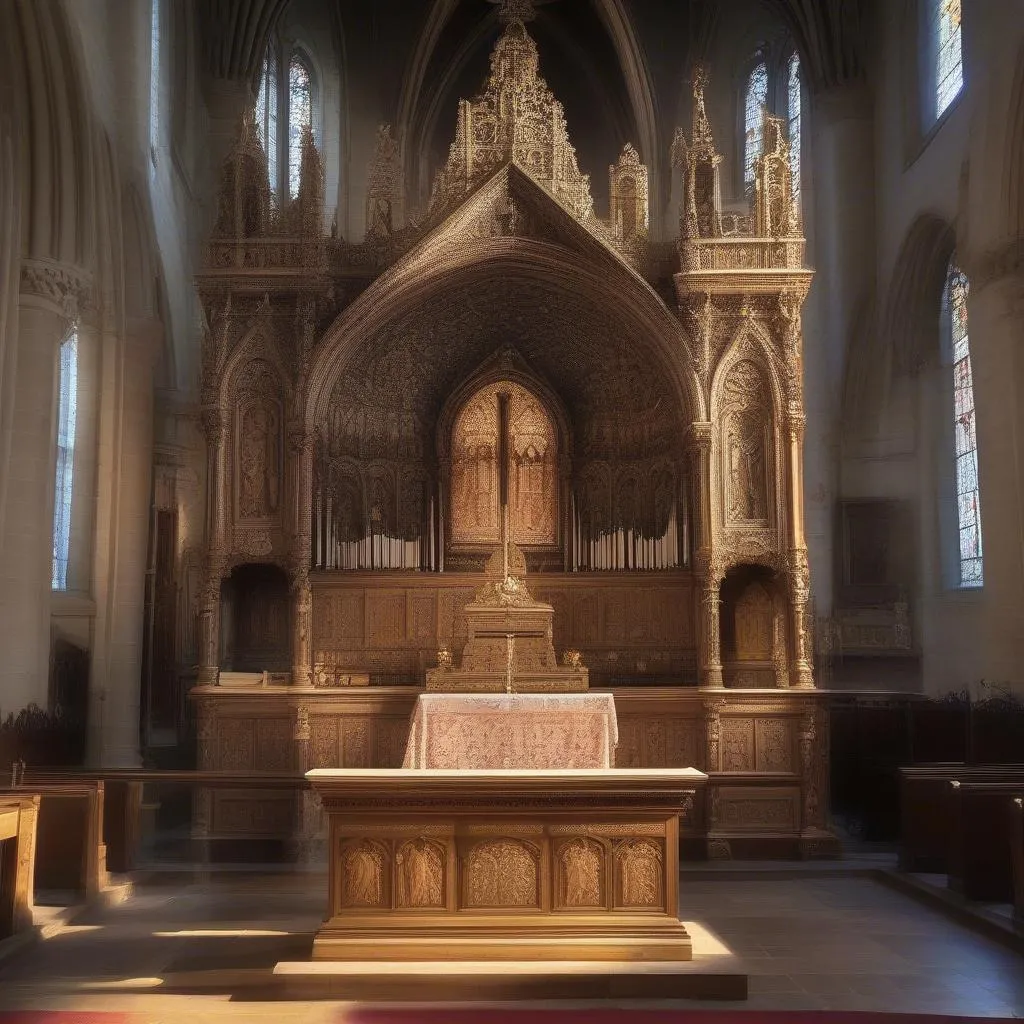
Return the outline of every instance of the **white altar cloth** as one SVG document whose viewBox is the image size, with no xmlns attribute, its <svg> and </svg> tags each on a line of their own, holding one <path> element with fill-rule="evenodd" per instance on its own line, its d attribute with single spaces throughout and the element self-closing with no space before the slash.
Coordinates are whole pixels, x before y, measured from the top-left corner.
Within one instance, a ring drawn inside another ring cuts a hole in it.
<svg viewBox="0 0 1024 1024">
<path fill-rule="evenodd" d="M 597 769 L 613 767 L 618 734 L 613 695 L 605 693 L 526 694 L 456 694 L 428 693 L 419 695 L 412 717 L 403 767 L 462 770 L 513 769 L 553 770 L 564 769 Z"/>
</svg>

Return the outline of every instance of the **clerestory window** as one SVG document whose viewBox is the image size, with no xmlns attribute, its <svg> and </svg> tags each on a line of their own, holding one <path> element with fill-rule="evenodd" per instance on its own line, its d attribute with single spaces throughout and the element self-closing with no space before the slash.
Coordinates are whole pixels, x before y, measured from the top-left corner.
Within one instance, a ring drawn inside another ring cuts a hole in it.
<svg viewBox="0 0 1024 1024">
<path fill-rule="evenodd" d="M 969 322 L 968 313 L 969 281 L 965 274 L 952 261 L 949 266 L 943 297 L 942 312 L 948 334 L 953 377 L 953 421 L 959 576 L 959 586 L 966 588 L 982 586 L 983 582 L 983 560 L 975 405 L 969 339 Z"/>
<path fill-rule="evenodd" d="M 748 194 L 754 189 L 754 164 L 761 154 L 763 138 L 764 116 L 768 100 L 768 69 L 766 61 L 758 61 L 750 72 L 747 83 L 744 106 L 744 184 Z"/>
<path fill-rule="evenodd" d="M 316 81 L 311 62 L 301 50 L 294 50 L 287 61 L 286 74 L 282 74 L 280 51 L 276 40 L 270 40 L 265 56 L 256 96 L 255 116 L 267 157 L 271 190 L 275 195 L 295 199 L 298 193 L 303 135 L 306 128 L 312 128 L 315 137 L 318 132 Z"/>
<path fill-rule="evenodd" d="M 78 335 L 74 330 L 61 346 L 58 416 L 56 472 L 53 531 L 52 590 L 67 590 L 77 411 L 78 359 Z"/>
</svg>

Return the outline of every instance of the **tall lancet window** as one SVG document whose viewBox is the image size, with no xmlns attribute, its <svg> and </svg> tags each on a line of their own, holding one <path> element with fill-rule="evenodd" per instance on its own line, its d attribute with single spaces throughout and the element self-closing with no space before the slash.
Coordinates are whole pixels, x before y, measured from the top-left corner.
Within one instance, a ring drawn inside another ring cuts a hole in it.
<svg viewBox="0 0 1024 1024">
<path fill-rule="evenodd" d="M 311 72 L 307 63 L 300 54 L 294 54 L 289 64 L 288 81 L 288 173 L 289 195 L 294 199 L 298 194 L 301 164 L 302 138 L 304 129 L 313 125 L 313 88 Z"/>
<path fill-rule="evenodd" d="M 160 0 L 151 0 L 151 67 L 150 96 L 151 105 L 150 116 L 150 140 L 151 154 L 155 160 L 160 141 L 160 87 L 161 65 L 160 59 L 161 41 L 161 5 Z"/>
<path fill-rule="evenodd" d="M 272 40 L 267 48 L 257 94 L 256 111 L 256 120 L 260 130 L 262 143 L 267 154 L 270 188 L 275 194 L 279 187 L 278 120 L 279 67 L 277 50 Z"/>
<path fill-rule="evenodd" d="M 939 119 L 958 96 L 963 86 L 963 73 L 961 35 L 961 0 L 929 0 L 929 19 L 927 29 L 927 37 L 930 48 L 934 89 L 934 117 Z"/>
<path fill-rule="evenodd" d="M 744 116 L 745 139 L 744 166 L 744 184 L 749 193 L 754 187 L 754 164 L 761 154 L 762 145 L 764 112 L 768 97 L 768 71 L 766 62 L 760 60 L 750 72 L 745 93 Z"/>
<path fill-rule="evenodd" d="M 76 428 L 78 354 L 77 333 L 73 330 L 60 348 L 60 377 L 53 537 L 52 588 L 56 590 L 66 590 L 67 586 Z"/>
<path fill-rule="evenodd" d="M 790 163 L 792 179 L 793 201 L 798 212 L 801 208 L 801 147 L 802 143 L 801 126 L 802 103 L 801 98 L 801 72 L 799 55 L 794 52 L 788 61 L 787 74 L 787 117 L 790 148 Z"/>
<path fill-rule="evenodd" d="M 983 584 L 983 562 L 975 407 L 969 341 L 968 303 L 969 283 L 965 274 L 951 261 L 943 297 L 943 314 L 948 331 L 953 371 L 955 484 L 956 489 L 959 548 L 959 586 L 964 587 L 977 587 Z"/>
</svg>

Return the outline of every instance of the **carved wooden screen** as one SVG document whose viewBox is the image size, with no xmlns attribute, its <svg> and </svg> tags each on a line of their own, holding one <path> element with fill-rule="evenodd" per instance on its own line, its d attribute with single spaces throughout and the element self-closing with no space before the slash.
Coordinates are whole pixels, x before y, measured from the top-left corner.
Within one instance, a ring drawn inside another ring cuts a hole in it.
<svg viewBox="0 0 1024 1024">
<path fill-rule="evenodd" d="M 557 543 L 558 467 L 557 435 L 550 417 L 539 400 L 522 386 L 507 381 L 484 386 L 468 401 L 458 415 L 452 431 L 450 505 L 451 543 L 455 545 L 497 545 L 501 536 L 498 453 L 499 449 L 499 393 L 509 394 L 509 524 L 511 540 L 520 545 L 553 545 Z"/>
</svg>

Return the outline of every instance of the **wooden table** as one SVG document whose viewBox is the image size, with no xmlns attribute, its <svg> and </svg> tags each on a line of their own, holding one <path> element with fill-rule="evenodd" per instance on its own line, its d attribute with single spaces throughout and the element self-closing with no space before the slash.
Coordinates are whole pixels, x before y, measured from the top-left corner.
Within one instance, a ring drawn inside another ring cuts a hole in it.
<svg viewBox="0 0 1024 1024">
<path fill-rule="evenodd" d="M 685 961 L 691 958 L 691 941 L 678 915 L 678 839 L 680 814 L 690 812 L 695 791 L 708 777 L 695 769 L 462 771 L 419 769 L 320 769 L 306 773 L 330 820 L 328 917 L 314 940 L 313 959 L 357 961 Z"/>
</svg>

